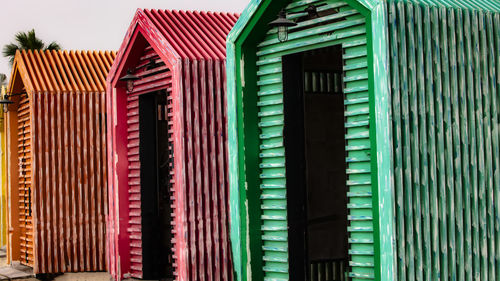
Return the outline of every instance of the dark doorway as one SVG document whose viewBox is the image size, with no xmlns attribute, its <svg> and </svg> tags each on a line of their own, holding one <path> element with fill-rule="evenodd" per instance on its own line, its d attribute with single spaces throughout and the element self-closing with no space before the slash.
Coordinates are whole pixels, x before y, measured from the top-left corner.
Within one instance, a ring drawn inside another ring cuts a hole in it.
<svg viewBox="0 0 500 281">
<path fill-rule="evenodd" d="M 170 172 L 172 167 L 173 144 L 169 139 L 169 129 L 167 109 L 167 91 L 161 91 L 140 95 L 139 100 L 140 163 L 142 234 L 143 279 L 164 280 L 173 280 L 172 247 L 172 231 L 171 221 L 172 215 L 170 194 L 171 184 Z"/>
<path fill-rule="evenodd" d="M 285 120 L 284 136 L 286 153 L 287 195 L 289 230 L 290 280 L 322 281 L 346 280 L 348 253 L 346 164 L 344 116 L 344 99 L 342 89 L 342 47 L 335 46 L 283 57 L 283 77 Z"/>
</svg>

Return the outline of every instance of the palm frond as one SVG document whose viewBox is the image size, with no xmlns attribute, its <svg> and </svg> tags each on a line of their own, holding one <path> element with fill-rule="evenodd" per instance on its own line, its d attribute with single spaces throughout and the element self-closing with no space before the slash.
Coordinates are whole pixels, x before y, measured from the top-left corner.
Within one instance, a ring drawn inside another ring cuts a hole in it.
<svg viewBox="0 0 500 281">
<path fill-rule="evenodd" d="M 12 65 L 13 62 L 15 57 L 16 51 L 20 49 L 21 48 L 17 45 L 13 43 L 11 43 L 4 46 L 2 52 L 3 56 L 9 59 L 10 64 Z"/>
<path fill-rule="evenodd" d="M 43 49 L 45 45 L 43 41 L 40 39 L 36 37 L 36 34 L 34 29 L 31 30 L 27 32 L 20 32 L 16 33 L 15 37 L 15 41 L 19 44 L 20 49 L 31 50 Z"/>
<path fill-rule="evenodd" d="M 55 41 L 52 41 L 46 48 L 45 46 L 45 50 L 60 50 L 62 48 L 60 44 Z"/>
<path fill-rule="evenodd" d="M 15 41 L 14 43 L 11 43 L 4 46 L 2 52 L 4 57 L 8 58 L 11 65 L 13 63 L 15 56 L 17 50 L 58 50 L 62 48 L 57 42 L 53 41 L 47 46 L 45 44 L 41 39 L 37 37 L 34 28 L 26 32 L 21 31 L 16 33 L 14 37 Z"/>
<path fill-rule="evenodd" d="M 45 45 L 43 41 L 40 39 L 36 37 L 35 30 L 33 29 L 28 32 L 28 40 L 29 38 L 28 44 L 26 49 L 34 50 L 38 50 L 43 49 Z"/>
<path fill-rule="evenodd" d="M 17 42 L 19 49 L 26 49 L 26 46 L 28 46 L 29 42 L 28 34 L 25 32 L 17 32 L 14 37 L 14 41 Z"/>
</svg>

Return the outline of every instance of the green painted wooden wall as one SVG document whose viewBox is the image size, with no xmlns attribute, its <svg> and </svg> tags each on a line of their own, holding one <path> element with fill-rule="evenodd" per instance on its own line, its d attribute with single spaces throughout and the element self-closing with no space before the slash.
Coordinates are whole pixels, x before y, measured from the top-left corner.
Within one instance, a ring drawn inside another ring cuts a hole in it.
<svg viewBox="0 0 500 281">
<path fill-rule="evenodd" d="M 394 176 L 398 280 L 500 280 L 500 197 L 499 121 L 500 67 L 500 14 L 477 10 L 441 7 L 399 2 L 388 2 L 391 79 Z"/>
</svg>

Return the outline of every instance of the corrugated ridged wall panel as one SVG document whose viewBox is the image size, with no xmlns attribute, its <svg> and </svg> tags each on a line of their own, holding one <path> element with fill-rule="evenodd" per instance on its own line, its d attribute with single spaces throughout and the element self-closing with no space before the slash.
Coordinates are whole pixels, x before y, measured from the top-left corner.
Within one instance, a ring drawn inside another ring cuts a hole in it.
<svg viewBox="0 0 500 281">
<path fill-rule="evenodd" d="M 390 2 L 388 6 L 389 15 L 394 165 L 395 177 L 398 280 L 500 280 L 500 190 L 499 121 L 500 19 L 498 14 Z"/>
<path fill-rule="evenodd" d="M 364 32 L 366 27 L 364 23 L 351 32 L 356 36 L 342 44 L 344 51 L 343 59 L 344 63 L 344 87 L 345 123 L 346 133 L 345 137 L 346 143 L 347 180 L 348 194 L 348 207 L 349 259 L 349 274 L 350 280 L 374 280 L 374 227 L 372 201 L 373 203 L 372 176 L 371 170 L 372 164 L 372 158 L 370 154 L 371 144 L 369 131 L 370 121 L 368 78 L 367 40 Z M 363 19 L 362 15 L 352 16 L 354 21 Z"/>
<path fill-rule="evenodd" d="M 18 153 L 19 177 L 18 181 L 19 202 L 18 206 L 19 216 L 20 238 L 20 262 L 25 265 L 32 266 L 34 265 L 34 243 L 33 218 L 31 210 L 32 206 L 31 189 L 32 191 L 32 172 L 31 157 L 32 153 L 31 144 L 31 123 L 30 104 L 27 96 L 23 96 L 19 102 L 19 106 L 17 110 L 18 130 L 17 136 L 18 140 Z"/>
<path fill-rule="evenodd" d="M 35 254 L 34 273 L 90 271 L 106 271 L 105 256 L 105 211 L 107 207 L 106 171 L 102 168 L 106 162 L 105 133 L 105 93 L 64 93 L 60 94 L 36 93 L 33 97 L 33 151 L 33 179 L 33 210 L 37 223 L 35 239 L 36 250 Z"/>
<path fill-rule="evenodd" d="M 127 147 L 128 153 L 128 173 L 129 199 L 129 213 L 130 217 L 128 223 L 128 231 L 130 239 L 130 247 L 131 273 L 133 277 L 140 278 L 142 277 L 142 246 L 141 242 L 142 238 L 141 233 L 141 223 L 140 178 L 139 145 L 139 105 L 138 96 L 127 96 L 127 125 L 128 143 Z"/>
<path fill-rule="evenodd" d="M 225 64 L 219 61 L 186 63 L 183 82 L 186 90 L 183 94 L 184 105 L 182 114 L 185 121 L 183 128 L 185 136 L 184 140 L 185 154 L 180 156 L 184 161 L 186 184 L 182 186 L 173 186 L 172 198 L 177 198 L 176 192 L 184 192 L 186 208 L 182 211 L 177 210 L 177 202 L 173 199 L 174 215 L 174 224 L 183 227 L 187 237 L 181 237 L 174 231 L 174 267 L 182 266 L 189 276 L 189 280 L 232 280 L 232 271 L 230 253 L 228 216 L 227 159 L 227 140 L 225 131 L 226 125 L 224 78 Z M 145 84 L 139 80 L 135 83 L 134 92 L 127 96 L 127 110 L 129 173 L 129 228 L 131 263 L 131 277 L 142 278 L 141 215 L 140 182 L 138 98 L 140 94 L 167 88 L 169 102 L 172 98 L 171 93 L 170 71 L 163 65 L 151 72 L 161 71 L 161 73 L 146 77 L 149 81 Z M 186 239 L 187 249 L 178 249 L 175 245 L 177 241 Z M 179 265 L 176 258 L 180 255 L 185 255 L 186 264 Z M 149 74 L 140 70 L 135 74 L 139 76 Z M 155 52 L 149 47 L 145 53 Z M 177 113 L 170 111 L 171 118 Z M 173 103 L 168 103 L 171 111 Z M 149 56 L 143 55 L 149 62 Z M 145 65 L 139 62 L 138 66 Z"/>
<path fill-rule="evenodd" d="M 194 61 L 189 63 L 186 59 L 183 64 L 182 75 L 182 112 L 184 141 L 184 155 L 175 157 L 182 157 L 185 177 L 185 185 L 177 187 L 177 192 L 183 192 L 186 199 L 184 212 L 179 212 L 175 219 L 175 223 L 183 225 L 187 234 L 185 252 L 175 252 L 177 256 L 185 253 L 187 263 L 179 266 L 184 266 L 188 275 L 186 280 L 232 280 L 229 233 L 229 203 L 227 165 L 227 138 L 226 134 L 227 119 L 226 115 L 225 72 L 225 62 L 220 60 Z"/>
<path fill-rule="evenodd" d="M 344 74 L 344 92 L 347 164 L 347 174 L 349 221 L 349 275 L 352 280 L 374 279 L 374 271 L 373 224 L 370 155 L 367 53 L 365 18 L 343 1 L 333 1 L 294 1 L 287 6 L 287 12 L 301 11 L 313 2 L 318 5 L 324 3 L 328 4 L 317 9 L 321 10 L 338 9 L 337 13 L 307 21 L 299 22 L 298 26 L 290 28 L 289 39 L 286 43 L 279 43 L 275 30 L 271 30 L 260 44 L 257 52 L 259 111 L 260 143 L 261 193 L 263 255 L 265 280 L 289 280 L 286 190 L 286 181 L 283 139 L 283 127 L 284 123 L 281 56 L 293 53 L 339 44 L 343 46 Z M 300 17 L 300 15 L 290 15 L 289 18 Z M 328 22 L 322 25 L 321 21 Z"/>
</svg>

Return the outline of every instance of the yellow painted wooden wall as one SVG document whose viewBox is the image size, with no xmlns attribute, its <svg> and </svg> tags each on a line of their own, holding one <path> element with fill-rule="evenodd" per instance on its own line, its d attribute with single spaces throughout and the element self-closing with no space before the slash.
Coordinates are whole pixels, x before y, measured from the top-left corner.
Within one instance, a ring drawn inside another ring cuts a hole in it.
<svg viewBox="0 0 500 281">
<path fill-rule="evenodd" d="M 0 198 L 0 247 L 5 246 L 7 242 L 7 194 L 6 161 L 6 144 L 4 126 L 4 119 L 3 108 L 0 108 L 0 173 L 0 193 L 1 191 Z M 1 92 L 2 98 L 5 94 L 5 86 L 2 86 Z"/>
</svg>

